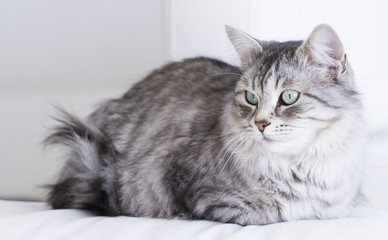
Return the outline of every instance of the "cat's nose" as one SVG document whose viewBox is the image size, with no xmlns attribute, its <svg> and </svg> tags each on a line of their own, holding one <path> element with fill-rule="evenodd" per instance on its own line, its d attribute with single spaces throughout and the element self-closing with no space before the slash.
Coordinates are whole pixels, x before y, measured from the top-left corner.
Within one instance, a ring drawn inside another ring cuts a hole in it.
<svg viewBox="0 0 388 240">
<path fill-rule="evenodd" d="M 262 120 L 254 123 L 257 125 L 257 126 L 260 132 L 263 132 L 266 126 L 270 125 L 271 123 L 266 120 Z"/>
</svg>

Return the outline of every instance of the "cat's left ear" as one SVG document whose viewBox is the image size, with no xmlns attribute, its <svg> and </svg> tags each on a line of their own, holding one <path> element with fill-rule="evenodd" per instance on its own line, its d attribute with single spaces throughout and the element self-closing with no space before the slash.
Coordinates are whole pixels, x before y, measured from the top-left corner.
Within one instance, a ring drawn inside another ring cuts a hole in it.
<svg viewBox="0 0 388 240">
<path fill-rule="evenodd" d="M 316 27 L 312 32 L 308 38 L 303 44 L 300 49 L 306 54 L 308 55 L 310 60 L 318 64 L 326 66 L 330 68 L 336 69 L 337 73 L 341 74 L 345 73 L 347 66 L 347 62 L 342 43 L 335 32 L 330 26 L 325 24 L 321 24 Z"/>
<path fill-rule="evenodd" d="M 262 52 L 262 48 L 258 41 L 252 37 L 236 28 L 232 27 L 233 26 L 226 25 L 225 28 L 228 36 L 232 44 L 236 50 L 240 58 L 241 62 L 241 67 L 243 71 L 248 69 L 249 67 L 253 65 L 254 62 L 257 58 Z"/>
</svg>

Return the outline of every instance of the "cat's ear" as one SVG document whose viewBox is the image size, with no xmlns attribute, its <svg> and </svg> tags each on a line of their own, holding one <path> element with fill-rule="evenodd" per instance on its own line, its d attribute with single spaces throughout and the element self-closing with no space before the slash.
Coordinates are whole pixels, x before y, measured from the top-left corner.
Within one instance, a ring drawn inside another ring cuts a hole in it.
<svg viewBox="0 0 388 240">
<path fill-rule="evenodd" d="M 232 44 L 236 50 L 240 58 L 243 71 L 249 68 L 261 53 L 262 52 L 262 48 L 256 39 L 243 32 L 238 29 L 228 25 L 225 26 L 227 34 Z"/>
<path fill-rule="evenodd" d="M 301 49 L 304 53 L 308 55 L 310 60 L 316 63 L 327 66 L 331 68 L 335 68 L 340 75 L 346 71 L 346 56 L 344 52 L 343 46 L 340 40 L 334 30 L 330 26 L 325 24 L 321 24 L 314 28 L 314 29 L 308 38 L 301 47 Z"/>
</svg>

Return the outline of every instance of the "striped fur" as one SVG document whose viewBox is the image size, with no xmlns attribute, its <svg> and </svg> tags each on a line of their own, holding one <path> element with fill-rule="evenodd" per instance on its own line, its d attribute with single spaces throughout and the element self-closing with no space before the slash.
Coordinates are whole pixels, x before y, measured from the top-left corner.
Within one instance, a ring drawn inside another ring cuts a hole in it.
<svg viewBox="0 0 388 240">
<path fill-rule="evenodd" d="M 227 27 L 227 32 L 241 59 L 241 69 L 214 59 L 204 58 L 195 58 L 169 64 L 155 71 L 134 86 L 120 98 L 107 101 L 86 119 L 81 120 L 67 113 L 58 120 L 60 124 L 47 139 L 47 143 L 62 144 L 68 148 L 68 158 L 57 182 L 52 186 L 48 201 L 53 208 L 72 208 L 89 209 L 99 214 L 191 219 L 206 219 L 215 221 L 236 223 L 241 225 L 262 224 L 302 219 L 323 219 L 347 216 L 361 200 L 362 152 L 364 141 L 364 129 L 360 97 L 355 87 L 352 70 L 347 62 L 342 45 L 334 31 L 326 25 L 319 25 L 305 41 L 269 42 L 259 41 L 232 27 Z M 299 99 L 292 105 L 282 104 L 281 93 L 287 89 L 299 92 Z M 245 95 L 247 91 L 255 94 L 259 100 L 257 105 L 248 104 Z M 260 131 L 255 123 L 264 120 L 271 123 Z"/>
</svg>

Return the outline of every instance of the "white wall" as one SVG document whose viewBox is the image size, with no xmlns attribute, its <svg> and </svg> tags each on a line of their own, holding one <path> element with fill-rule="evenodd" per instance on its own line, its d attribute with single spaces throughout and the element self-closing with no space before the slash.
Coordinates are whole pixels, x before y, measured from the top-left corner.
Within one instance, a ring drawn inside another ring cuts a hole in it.
<svg viewBox="0 0 388 240">
<path fill-rule="evenodd" d="M 53 181 L 57 169 L 61 164 L 55 152 L 42 150 L 41 142 L 49 127 L 54 122 L 48 117 L 54 115 L 53 103 L 84 116 L 97 103 L 107 98 L 118 97 L 133 83 L 164 62 L 164 49 L 162 2 L 158 0 L 127 1 L 123 0 L 71 0 L 61 1 L 39 0 L 0 0 L 0 163 L 0 198 L 19 198 L 23 199 L 42 198 L 44 191 L 37 186 Z"/>
<path fill-rule="evenodd" d="M 114 84 L 124 87 L 129 78 L 140 78 L 145 72 L 159 65 L 162 60 L 162 19 L 161 10 L 162 2 L 157 0 L 136 1 L 80 0 L 55 1 L 45 0 L 1 0 L 0 5 L 0 30 L 1 56 L 0 60 L 1 72 L 1 87 L 10 86 L 23 87 L 27 85 L 45 84 L 58 85 L 82 84 L 84 86 L 91 84 Z"/>
</svg>

